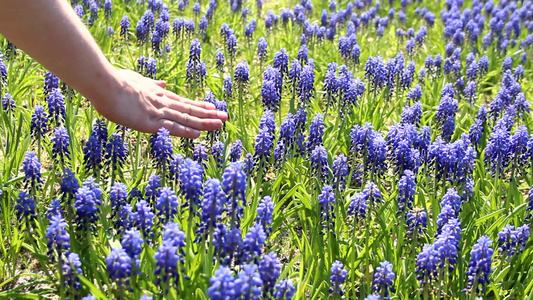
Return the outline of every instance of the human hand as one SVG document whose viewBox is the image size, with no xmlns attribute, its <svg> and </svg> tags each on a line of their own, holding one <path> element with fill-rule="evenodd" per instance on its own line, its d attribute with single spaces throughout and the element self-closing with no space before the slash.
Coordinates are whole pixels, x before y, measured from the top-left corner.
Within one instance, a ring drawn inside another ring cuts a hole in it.
<svg viewBox="0 0 533 300">
<path fill-rule="evenodd" d="M 108 84 L 108 92 L 105 87 L 102 92 L 95 93 L 96 96 L 89 99 L 100 114 L 111 121 L 129 128 L 143 132 L 154 133 L 163 127 L 169 130 L 170 135 L 189 138 L 196 138 L 200 135 L 200 131 L 209 131 L 219 129 L 228 117 L 225 112 L 217 111 L 214 105 L 205 102 L 193 101 L 179 96 L 170 91 L 164 89 L 165 81 L 158 81 L 147 78 L 131 70 L 115 70 L 113 82 Z"/>
</svg>

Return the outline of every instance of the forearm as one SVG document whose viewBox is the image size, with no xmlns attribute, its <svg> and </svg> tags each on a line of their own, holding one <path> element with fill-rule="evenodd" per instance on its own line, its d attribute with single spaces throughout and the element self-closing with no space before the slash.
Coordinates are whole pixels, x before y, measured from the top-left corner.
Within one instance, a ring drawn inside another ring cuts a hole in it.
<svg viewBox="0 0 533 300">
<path fill-rule="evenodd" d="M 0 33 L 6 37 L 12 42 L 73 88 L 91 100 L 105 98 L 101 93 L 110 89 L 112 85 L 118 84 L 112 75 L 114 70 L 103 54 L 85 26 L 71 8 L 67 0 L 0 0 Z"/>
</svg>

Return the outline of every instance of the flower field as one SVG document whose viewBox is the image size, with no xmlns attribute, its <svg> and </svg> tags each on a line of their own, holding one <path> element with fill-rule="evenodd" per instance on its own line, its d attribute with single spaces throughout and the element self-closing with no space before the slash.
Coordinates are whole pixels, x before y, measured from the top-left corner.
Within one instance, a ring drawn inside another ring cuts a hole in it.
<svg viewBox="0 0 533 300">
<path fill-rule="evenodd" d="M 430 1 L 320 0 L 281 1 L 205 0 L 71 0 L 72 5 L 114 67 L 134 70 L 145 76 L 167 82 L 167 89 L 192 100 L 210 102 L 230 116 L 221 129 L 203 133 L 199 139 L 173 138 L 164 127 L 154 134 L 141 133 L 103 119 L 90 102 L 0 35 L 0 299 L 475 299 L 529 299 L 533 293 L 533 145 L 533 126 L 529 100 L 532 96 L 533 1 L 463 0 Z"/>
</svg>

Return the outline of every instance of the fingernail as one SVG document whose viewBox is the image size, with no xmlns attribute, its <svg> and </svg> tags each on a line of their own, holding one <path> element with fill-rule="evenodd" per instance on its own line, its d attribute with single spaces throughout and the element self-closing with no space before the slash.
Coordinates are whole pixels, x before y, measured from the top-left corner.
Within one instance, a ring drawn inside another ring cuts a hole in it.
<svg viewBox="0 0 533 300">
<path fill-rule="evenodd" d="M 218 118 L 222 119 L 226 119 L 228 118 L 228 114 L 224 112 L 218 112 L 217 114 Z"/>
</svg>

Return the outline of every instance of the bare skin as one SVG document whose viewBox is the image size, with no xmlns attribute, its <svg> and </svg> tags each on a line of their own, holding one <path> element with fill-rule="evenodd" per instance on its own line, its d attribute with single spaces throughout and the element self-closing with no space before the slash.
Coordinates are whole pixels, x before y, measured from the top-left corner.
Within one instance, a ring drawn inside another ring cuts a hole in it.
<svg viewBox="0 0 533 300">
<path fill-rule="evenodd" d="M 85 26 L 75 13 L 66 0 L 0 0 L 0 33 L 89 100 L 100 114 L 109 120 L 135 130 L 153 133 L 163 127 L 169 130 L 171 135 L 190 138 L 197 138 L 202 130 L 217 130 L 227 119 L 227 114 L 216 110 L 213 104 L 193 101 L 179 96 L 165 89 L 165 82 L 152 80 L 129 70 L 116 70 L 106 58 Z"/>
</svg>

